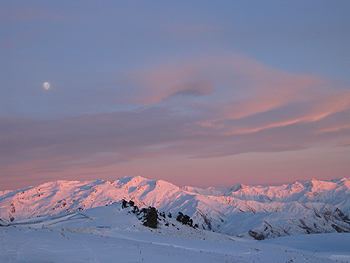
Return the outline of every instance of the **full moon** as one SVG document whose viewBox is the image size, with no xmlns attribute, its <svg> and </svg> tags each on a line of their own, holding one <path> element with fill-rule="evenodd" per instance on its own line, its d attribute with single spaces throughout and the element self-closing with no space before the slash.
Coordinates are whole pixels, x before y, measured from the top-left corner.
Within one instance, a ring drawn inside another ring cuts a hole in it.
<svg viewBox="0 0 350 263">
<path fill-rule="evenodd" d="M 47 82 L 46 81 L 43 85 L 43 86 L 45 89 L 49 89 L 50 88 L 50 84 Z"/>
</svg>

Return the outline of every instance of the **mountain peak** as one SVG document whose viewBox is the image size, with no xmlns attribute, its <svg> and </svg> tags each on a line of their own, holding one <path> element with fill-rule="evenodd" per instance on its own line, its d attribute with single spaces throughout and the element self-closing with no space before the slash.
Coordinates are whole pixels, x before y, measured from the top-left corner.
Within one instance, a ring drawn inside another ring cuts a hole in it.
<svg viewBox="0 0 350 263">
<path fill-rule="evenodd" d="M 150 181 L 150 180 L 141 176 L 135 176 L 129 177 L 125 176 L 127 177 L 122 177 L 117 179 L 112 182 L 115 184 L 122 185 L 126 185 L 126 184 L 130 185 L 137 184 L 144 181 Z"/>
<path fill-rule="evenodd" d="M 241 183 L 238 183 L 234 185 L 230 190 L 231 192 L 235 192 L 239 190 L 248 187 L 246 186 Z"/>
</svg>

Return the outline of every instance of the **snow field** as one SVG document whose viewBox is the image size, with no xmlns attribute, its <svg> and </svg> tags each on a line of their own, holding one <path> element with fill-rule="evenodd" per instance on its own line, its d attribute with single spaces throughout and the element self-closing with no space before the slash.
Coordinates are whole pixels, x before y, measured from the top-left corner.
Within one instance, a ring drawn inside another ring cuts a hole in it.
<svg viewBox="0 0 350 263">
<path fill-rule="evenodd" d="M 322 262 L 348 262 L 343 260 L 346 254 L 333 253 L 334 251 L 325 254 L 315 253 L 309 250 L 301 250 L 297 247 L 286 246 L 294 240 L 281 240 L 279 244 L 255 241 L 232 237 L 208 231 L 197 229 L 182 225 L 174 219 L 165 218 L 170 225 L 166 227 L 164 221 L 160 223 L 160 227 L 156 229 L 144 227 L 135 215 L 131 213 L 131 208 L 121 209 L 119 204 L 109 206 L 99 207 L 67 215 L 30 219 L 8 227 L 0 227 L 0 262 L 108 262 L 223 262 Z M 302 244 L 305 236 L 294 236 Z M 344 241 L 340 238 L 334 241 L 340 243 Z M 317 248 L 322 249 L 323 245 Z"/>
</svg>

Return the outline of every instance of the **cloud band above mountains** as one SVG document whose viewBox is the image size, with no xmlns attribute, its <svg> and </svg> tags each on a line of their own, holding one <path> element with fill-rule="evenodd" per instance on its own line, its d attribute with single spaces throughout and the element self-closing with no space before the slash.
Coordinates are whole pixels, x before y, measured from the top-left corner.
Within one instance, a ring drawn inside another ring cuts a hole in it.
<svg viewBox="0 0 350 263">
<path fill-rule="evenodd" d="M 2 116 L 0 120 L 1 165 L 7 167 L 24 164 L 30 162 L 48 163 L 57 169 L 64 169 L 73 166 L 107 165 L 140 159 L 179 154 L 185 157 L 216 157 L 251 152 L 275 152 L 305 149 L 323 144 L 340 145 L 348 145 L 350 138 L 350 90 L 305 74 L 290 73 L 268 67 L 253 59 L 230 53 L 183 59 L 169 59 L 153 66 L 127 72 L 119 77 L 114 84 L 117 91 L 124 82 L 124 96 L 114 98 L 116 90 L 99 94 L 84 103 L 85 107 L 107 102 L 114 104 L 123 101 L 124 105 L 129 105 L 131 109 L 101 111 L 93 114 L 78 114 L 74 116 L 40 119 Z M 80 96 L 66 90 L 69 96 Z"/>
</svg>

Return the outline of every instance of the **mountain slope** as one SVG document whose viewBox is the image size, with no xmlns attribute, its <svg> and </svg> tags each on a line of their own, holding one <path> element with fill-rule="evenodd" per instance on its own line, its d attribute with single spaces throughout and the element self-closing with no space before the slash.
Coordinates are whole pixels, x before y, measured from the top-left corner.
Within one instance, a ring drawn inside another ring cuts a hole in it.
<svg viewBox="0 0 350 263">
<path fill-rule="evenodd" d="M 57 181 L 14 191 L 6 191 L 0 192 L 0 217 L 3 221 L 8 222 L 41 216 L 57 215 L 61 212 L 79 211 L 95 207 L 109 205 L 122 199 L 134 201 L 136 206 L 143 207 L 154 206 L 160 211 L 176 214 L 180 211 L 188 215 L 202 228 L 231 235 L 236 235 L 258 239 L 263 239 L 289 235 L 300 234 L 342 232 L 350 232 L 350 182 L 349 178 L 337 179 L 329 181 L 312 180 L 308 181 L 300 181 L 290 184 L 269 187 L 237 185 L 231 188 L 221 189 L 203 189 L 191 187 L 180 188 L 170 183 L 160 180 L 156 181 L 137 176 L 120 178 L 112 182 L 100 180 L 92 181 Z"/>
<path fill-rule="evenodd" d="M 161 217 L 157 228 L 153 229 L 143 226 L 131 207 L 122 209 L 122 201 L 111 205 L 98 207 L 76 212 L 62 213 L 55 216 L 40 217 L 13 222 L 9 227 L 0 227 L 0 262 L 142 262 L 238 262 L 242 263 L 253 262 L 346 262 L 350 257 L 347 245 L 350 239 L 347 235 L 337 237 L 324 234 L 320 238 L 329 242 L 325 242 L 311 245 L 305 243 L 305 239 L 301 236 L 291 239 L 278 240 L 274 243 L 255 241 L 232 237 L 180 224 L 173 218 Z M 325 250 L 325 253 L 315 255 L 315 250 L 320 251 Z M 303 243 L 302 251 L 298 248 Z M 337 244 L 330 249 L 330 244 Z M 287 248 L 284 244 L 290 244 Z"/>
</svg>

